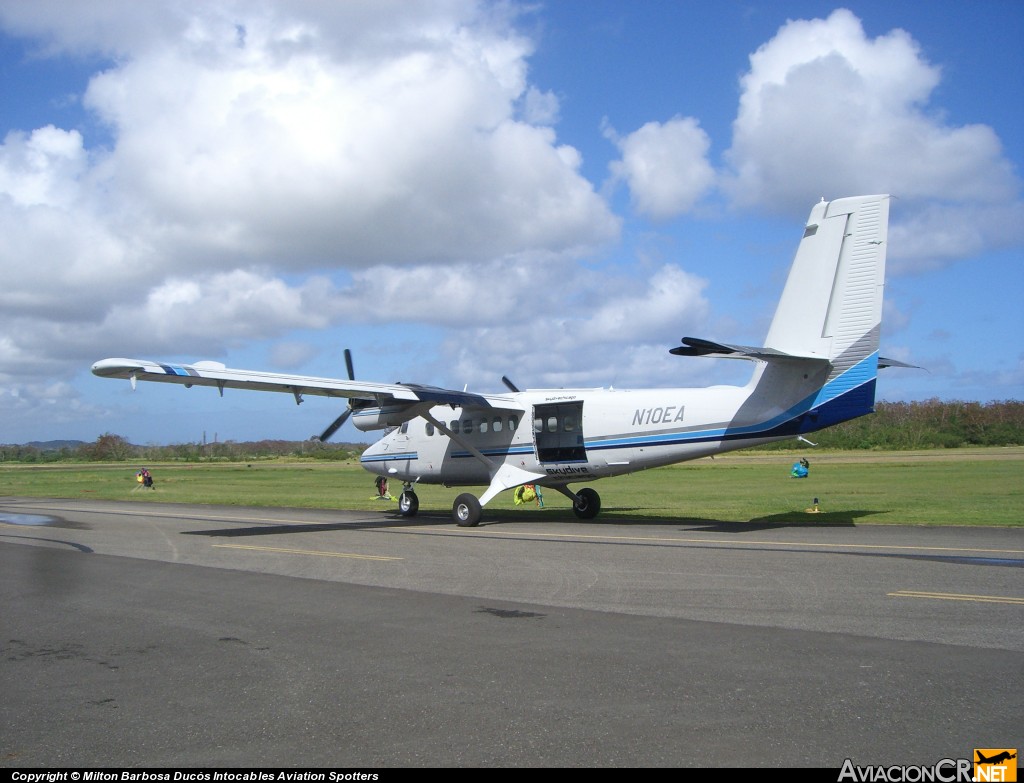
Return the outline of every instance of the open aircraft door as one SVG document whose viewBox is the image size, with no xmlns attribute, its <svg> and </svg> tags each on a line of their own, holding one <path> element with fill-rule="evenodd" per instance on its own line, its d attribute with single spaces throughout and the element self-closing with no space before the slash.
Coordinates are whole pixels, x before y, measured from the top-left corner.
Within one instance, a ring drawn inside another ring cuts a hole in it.
<svg viewBox="0 0 1024 783">
<path fill-rule="evenodd" d="M 536 454 L 540 463 L 587 462 L 587 457 L 584 443 L 583 426 L 583 401 L 535 405 L 533 430 Z"/>
</svg>

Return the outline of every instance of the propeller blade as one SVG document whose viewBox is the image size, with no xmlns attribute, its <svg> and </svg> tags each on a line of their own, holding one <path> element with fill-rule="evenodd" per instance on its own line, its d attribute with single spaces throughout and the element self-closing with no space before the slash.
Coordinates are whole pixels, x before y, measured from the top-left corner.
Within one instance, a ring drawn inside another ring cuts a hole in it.
<svg viewBox="0 0 1024 783">
<path fill-rule="evenodd" d="M 339 416 L 322 432 L 318 438 L 321 442 L 325 442 L 336 433 L 336 432 L 347 420 L 352 413 L 351 403 L 347 409 Z M 355 380 L 354 370 L 351 351 L 347 347 L 344 351 L 345 362 L 349 380 Z"/>
<path fill-rule="evenodd" d="M 345 423 L 352 412 L 352 408 L 347 408 L 339 417 L 320 434 L 319 439 L 321 442 L 325 442 L 334 435 L 337 430 Z"/>
<path fill-rule="evenodd" d="M 516 387 L 514 383 L 506 376 L 502 376 L 502 381 L 510 391 L 519 393 L 520 389 Z"/>
</svg>

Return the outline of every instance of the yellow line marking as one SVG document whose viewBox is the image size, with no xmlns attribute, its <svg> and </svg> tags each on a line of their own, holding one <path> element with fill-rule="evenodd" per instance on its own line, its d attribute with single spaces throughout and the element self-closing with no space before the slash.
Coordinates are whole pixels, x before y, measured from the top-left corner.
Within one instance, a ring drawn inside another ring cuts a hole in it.
<svg viewBox="0 0 1024 783">
<path fill-rule="evenodd" d="M 958 594 L 922 591 L 903 590 L 886 594 L 891 597 L 924 598 L 929 598 L 945 600 L 986 602 L 1024 606 L 1024 598 L 1000 596 L 989 596 L 965 594 Z"/>
<path fill-rule="evenodd" d="M 575 533 L 549 533 L 533 531 L 516 531 L 473 529 L 472 534 L 517 537 L 559 538 L 568 539 L 613 541 L 617 540 L 666 543 L 728 544 L 734 546 L 760 545 L 779 547 L 800 547 L 834 549 L 927 551 L 991 553 L 1019 555 L 1024 554 L 1024 550 L 900 545 L 845 543 L 830 543 L 787 541 L 773 541 L 749 539 L 724 539 L 679 537 L 591 535 Z M 422 532 L 455 535 L 465 535 L 471 531 L 464 528 L 457 529 L 421 527 L 411 528 L 392 527 L 380 529 L 417 533 Z"/>
<path fill-rule="evenodd" d="M 229 544 L 212 544 L 216 548 L 227 548 L 267 552 L 308 555 L 380 561 L 389 561 L 404 560 L 402 557 L 366 555 L 350 553 L 335 552 L 316 550 L 310 550 L 287 548 Z"/>
</svg>

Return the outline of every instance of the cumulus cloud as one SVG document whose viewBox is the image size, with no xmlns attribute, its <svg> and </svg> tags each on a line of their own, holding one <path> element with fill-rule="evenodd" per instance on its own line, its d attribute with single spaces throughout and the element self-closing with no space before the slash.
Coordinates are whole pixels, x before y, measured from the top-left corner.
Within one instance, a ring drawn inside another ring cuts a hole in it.
<svg viewBox="0 0 1024 783">
<path fill-rule="evenodd" d="M 1014 246 L 1024 240 L 1024 202 L 1014 198 L 1005 202 L 989 203 L 985 200 L 953 204 L 937 198 L 933 200 L 926 199 L 910 203 L 905 211 L 902 200 L 897 201 L 897 209 L 906 214 L 890 228 L 890 246 L 895 250 L 890 255 L 889 268 L 894 274 L 923 272 L 944 267 L 955 261 L 974 257 L 992 249 Z"/>
<path fill-rule="evenodd" d="M 272 366 L 287 370 L 291 370 L 300 367 L 316 355 L 317 349 L 308 343 L 298 341 L 288 340 L 272 344 L 270 351 L 270 359 Z"/>
<path fill-rule="evenodd" d="M 580 154 L 555 138 L 558 98 L 526 81 L 531 41 L 519 33 L 505 6 L 458 0 L 420 5 L 365 0 L 332 5 L 192 2 L 55 4 L 44 2 L 0 9 L 0 23 L 15 33 L 33 37 L 43 54 L 85 54 L 112 59 L 90 79 L 81 103 L 110 134 L 96 147 L 79 131 L 50 127 L 9 131 L 0 148 L 0 322 L 8 336 L 0 357 L 0 377 L 21 377 L 29 366 L 54 371 L 56 361 L 27 362 L 26 356 L 53 357 L 78 349 L 82 360 L 140 345 L 179 352 L 221 351 L 234 341 L 281 337 L 294 328 L 322 328 L 346 315 L 326 295 L 348 291 L 322 285 L 330 274 L 380 277 L 405 266 L 414 285 L 436 267 L 452 297 L 460 296 L 455 268 L 536 253 L 572 258 L 617 238 L 620 222 L 580 172 Z M 465 307 L 478 321 L 488 314 Z"/>
<path fill-rule="evenodd" d="M 899 29 L 869 40 L 858 18 L 842 8 L 824 19 L 790 21 L 750 57 L 750 69 L 741 79 L 742 94 L 731 147 L 725 155 L 731 169 L 722 184 L 739 207 L 758 206 L 786 214 L 800 214 L 816 198 L 885 191 L 897 195 L 907 241 L 893 242 L 904 268 L 937 263 L 985 247 L 999 246 L 1020 240 L 1020 182 L 993 129 L 983 125 L 950 126 L 927 105 L 941 77 L 940 69 L 926 61 L 913 37 Z M 921 230 L 940 226 L 940 231 Z"/>
<path fill-rule="evenodd" d="M 530 43 L 506 28 L 502 35 L 456 17 L 442 4 L 435 18 L 416 30 L 403 23 L 392 33 L 375 21 L 365 33 L 383 47 L 361 58 L 339 46 L 310 20 L 282 20 L 255 10 L 234 19 L 194 15 L 184 35 L 160 43 L 92 79 L 84 103 L 116 131 L 117 144 L 102 169 L 107 184 L 135 203 L 147 205 L 156 237 L 193 253 L 206 265 L 214 255 L 234 264 L 239 257 L 269 259 L 295 269 L 486 258 L 541 246 L 563 248 L 592 245 L 615 236 L 616 221 L 576 169 L 577 160 L 560 152 L 549 128 L 516 120 L 516 102 L 529 94 L 524 73 Z"/>
<path fill-rule="evenodd" d="M 16 206 L 26 207 L 38 205 L 67 206 L 74 202 L 77 194 L 77 179 L 85 169 L 86 159 L 81 135 L 77 130 L 65 131 L 50 125 L 28 133 L 15 131 L 8 133 L 0 150 L 0 193 L 6 194 Z"/>
<path fill-rule="evenodd" d="M 520 307 L 505 320 L 464 330 L 447 342 L 443 353 L 457 357 L 450 374 L 459 381 L 487 388 L 504 373 L 517 376 L 522 384 L 537 387 L 680 384 L 687 373 L 698 373 L 705 368 L 688 366 L 667 354 L 674 337 L 700 328 L 709 315 L 710 305 L 703 293 L 708 282 L 670 263 L 642 275 L 595 275 L 580 267 L 555 269 L 539 265 L 529 276 L 530 307 Z M 493 293 L 482 291 L 492 302 Z"/>
<path fill-rule="evenodd" d="M 711 140 L 694 118 L 676 117 L 665 123 L 649 122 L 638 130 L 620 139 L 611 128 L 605 132 L 618 146 L 622 154 L 621 160 L 611 162 L 610 167 L 614 180 L 627 182 L 633 204 L 637 212 L 657 220 L 665 220 L 689 211 L 699 199 L 707 193 L 715 181 L 715 172 L 707 158 Z"/>
</svg>

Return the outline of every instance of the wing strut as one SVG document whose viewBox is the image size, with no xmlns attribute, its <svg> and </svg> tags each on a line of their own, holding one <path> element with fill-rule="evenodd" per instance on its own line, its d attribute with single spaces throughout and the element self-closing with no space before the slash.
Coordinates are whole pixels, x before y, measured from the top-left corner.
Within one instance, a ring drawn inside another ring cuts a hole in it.
<svg viewBox="0 0 1024 783">
<path fill-rule="evenodd" d="M 487 466 L 490 474 L 493 475 L 497 469 L 498 465 L 495 461 L 489 458 L 450 429 L 444 424 L 431 415 L 429 411 L 424 411 L 420 415 L 456 443 L 471 453 L 474 457 Z"/>
<path fill-rule="evenodd" d="M 499 493 L 504 490 L 526 483 L 534 482 L 544 477 L 543 474 L 538 474 L 507 463 L 500 463 L 489 458 L 434 417 L 427 410 L 420 415 L 456 443 L 470 452 L 473 456 L 487 467 L 491 480 L 487 490 L 479 498 L 480 505 L 484 506 Z"/>
</svg>

